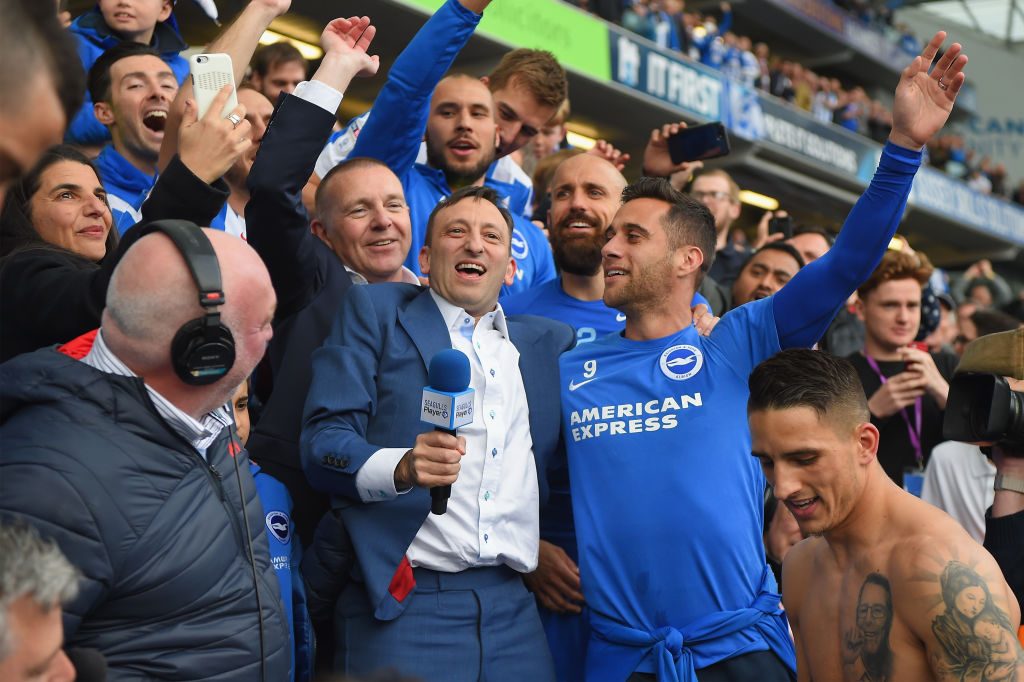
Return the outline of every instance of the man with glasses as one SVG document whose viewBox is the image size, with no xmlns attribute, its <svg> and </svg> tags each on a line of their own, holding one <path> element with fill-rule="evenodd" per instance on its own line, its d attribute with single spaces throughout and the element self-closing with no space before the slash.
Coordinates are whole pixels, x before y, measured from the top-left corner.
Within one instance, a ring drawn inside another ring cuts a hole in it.
<svg viewBox="0 0 1024 682">
<path fill-rule="evenodd" d="M 728 291 L 748 258 L 749 254 L 744 247 L 733 244 L 729 238 L 730 227 L 740 214 L 741 208 L 739 197 L 740 190 L 737 184 L 727 172 L 717 169 L 703 172 L 693 182 L 690 193 L 693 198 L 707 206 L 715 220 L 716 240 L 716 254 L 709 273 L 710 277 Z"/>
</svg>

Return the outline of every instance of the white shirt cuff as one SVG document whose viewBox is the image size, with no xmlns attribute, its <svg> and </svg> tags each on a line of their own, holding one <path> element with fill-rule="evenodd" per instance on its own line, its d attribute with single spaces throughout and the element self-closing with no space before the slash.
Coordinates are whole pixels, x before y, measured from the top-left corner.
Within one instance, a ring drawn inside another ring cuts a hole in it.
<svg viewBox="0 0 1024 682">
<path fill-rule="evenodd" d="M 382 448 L 370 456 L 366 462 L 362 465 L 356 475 L 355 482 L 362 502 L 376 502 L 394 499 L 400 494 L 408 491 L 397 492 L 394 481 L 394 474 L 398 464 L 408 450 L 407 448 Z"/>
<path fill-rule="evenodd" d="M 336 114 L 344 95 L 329 85 L 317 80 L 299 82 L 292 94 L 320 107 L 332 115 Z"/>
</svg>

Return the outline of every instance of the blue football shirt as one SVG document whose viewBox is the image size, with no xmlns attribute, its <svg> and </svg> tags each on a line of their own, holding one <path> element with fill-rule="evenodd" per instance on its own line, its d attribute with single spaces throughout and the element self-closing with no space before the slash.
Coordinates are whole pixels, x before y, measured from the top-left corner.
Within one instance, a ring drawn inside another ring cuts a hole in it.
<svg viewBox="0 0 1024 682">
<path fill-rule="evenodd" d="M 562 287 L 560 277 L 550 281 L 517 294 L 512 294 L 501 299 L 502 308 L 507 315 L 528 314 L 559 320 L 573 327 L 577 333 L 577 344 L 591 343 L 602 336 L 624 330 L 626 315 L 608 306 L 600 299 L 592 301 L 584 301 L 568 295 Z M 693 307 L 702 304 L 710 306 L 705 298 L 699 294 L 694 294 Z"/>
<path fill-rule="evenodd" d="M 680 628 L 707 614 L 750 607 L 760 591 L 765 562 L 761 534 L 765 478 L 750 451 L 750 435 L 746 426 L 747 378 L 756 365 L 780 350 L 771 298 L 739 307 L 724 316 L 709 337 L 701 337 L 692 326 L 663 339 L 635 342 L 615 333 L 574 349 L 560 358 L 564 434 L 567 447 L 581 577 L 587 603 L 593 611 L 619 623 L 650 632 L 665 626 Z M 595 661 L 603 648 L 591 646 L 587 665 L 613 668 L 622 661 Z M 749 644 L 758 640 L 756 632 L 737 634 Z M 640 669 L 652 670 L 649 660 Z"/>
<path fill-rule="evenodd" d="M 562 287 L 560 278 L 557 278 L 520 293 L 502 298 L 501 304 L 506 314 L 530 314 L 560 320 L 576 329 L 578 344 L 591 342 L 600 337 L 623 329 L 626 318 L 624 314 L 605 305 L 603 300 L 586 301 L 567 295 Z"/>
</svg>

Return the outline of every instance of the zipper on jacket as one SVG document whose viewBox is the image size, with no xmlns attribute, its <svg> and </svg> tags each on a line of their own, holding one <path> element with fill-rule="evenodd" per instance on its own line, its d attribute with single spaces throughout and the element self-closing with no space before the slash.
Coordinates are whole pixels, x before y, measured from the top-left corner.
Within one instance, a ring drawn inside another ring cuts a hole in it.
<svg viewBox="0 0 1024 682">
<path fill-rule="evenodd" d="M 238 544 L 239 548 L 247 563 L 252 563 L 246 550 L 248 544 L 246 541 L 230 502 L 226 495 L 223 485 L 223 478 L 221 473 L 211 464 L 196 453 L 203 463 L 203 467 L 206 471 L 208 477 L 216 489 L 220 499 L 229 519 Z M 242 513 L 245 513 L 244 505 L 244 499 L 242 502 L 243 508 Z"/>
</svg>

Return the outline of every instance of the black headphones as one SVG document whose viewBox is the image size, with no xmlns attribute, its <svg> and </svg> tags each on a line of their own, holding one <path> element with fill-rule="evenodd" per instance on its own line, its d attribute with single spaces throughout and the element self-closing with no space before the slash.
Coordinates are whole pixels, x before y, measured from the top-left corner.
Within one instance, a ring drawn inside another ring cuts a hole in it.
<svg viewBox="0 0 1024 682">
<path fill-rule="evenodd" d="M 229 372 L 235 360 L 235 345 L 232 333 L 221 321 L 219 311 L 213 309 L 225 304 L 218 261 L 211 242 L 196 224 L 182 220 L 160 220 L 147 224 L 146 233 L 161 232 L 173 241 L 187 264 L 199 293 L 199 303 L 206 312 L 203 316 L 185 323 L 175 334 L 170 350 L 173 369 L 185 384 L 200 386 L 214 383 Z"/>
</svg>

